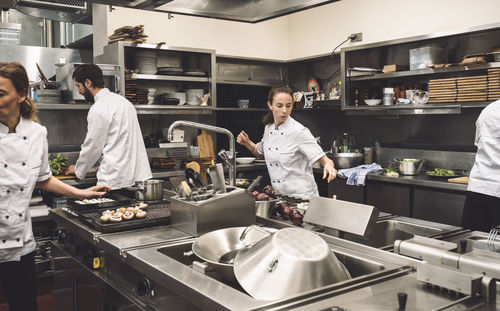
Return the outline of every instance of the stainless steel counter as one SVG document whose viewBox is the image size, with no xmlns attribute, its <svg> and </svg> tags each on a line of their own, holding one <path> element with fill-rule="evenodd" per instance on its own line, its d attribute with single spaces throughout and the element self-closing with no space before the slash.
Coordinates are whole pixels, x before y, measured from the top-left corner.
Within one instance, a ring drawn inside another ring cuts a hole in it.
<svg viewBox="0 0 500 311">
<path fill-rule="evenodd" d="M 467 189 L 467 185 L 463 184 L 452 183 L 448 182 L 446 178 L 440 179 L 435 178 L 427 176 L 424 172 L 417 175 L 409 176 L 401 175 L 398 177 L 388 177 L 383 174 L 379 172 L 367 175 L 367 180 L 381 181 L 386 182 L 404 184 L 409 185 L 418 186 L 451 190 L 461 191 L 465 192 Z"/>
</svg>

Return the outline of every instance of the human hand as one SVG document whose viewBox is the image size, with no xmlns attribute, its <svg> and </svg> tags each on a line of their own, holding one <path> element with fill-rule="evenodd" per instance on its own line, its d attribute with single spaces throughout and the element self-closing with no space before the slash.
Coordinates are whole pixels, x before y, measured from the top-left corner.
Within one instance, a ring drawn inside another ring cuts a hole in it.
<svg viewBox="0 0 500 311">
<path fill-rule="evenodd" d="M 245 131 L 241 131 L 237 137 L 237 143 L 247 147 L 250 143 L 251 142 L 246 132 Z"/>
<path fill-rule="evenodd" d="M 69 165 L 66 170 L 65 175 L 75 174 L 75 165 L 71 164 L 73 165 Z"/>
<path fill-rule="evenodd" d="M 330 160 L 325 163 L 323 171 L 323 179 L 327 178 L 327 182 L 329 183 L 331 181 L 336 178 L 337 174 L 337 170 L 334 168 L 333 161 Z"/>
<path fill-rule="evenodd" d="M 97 186 L 90 187 L 86 189 L 81 189 L 79 195 L 80 199 L 83 199 L 96 197 L 100 197 L 110 191 L 111 191 L 111 188 L 105 185 L 95 185 Z"/>
</svg>

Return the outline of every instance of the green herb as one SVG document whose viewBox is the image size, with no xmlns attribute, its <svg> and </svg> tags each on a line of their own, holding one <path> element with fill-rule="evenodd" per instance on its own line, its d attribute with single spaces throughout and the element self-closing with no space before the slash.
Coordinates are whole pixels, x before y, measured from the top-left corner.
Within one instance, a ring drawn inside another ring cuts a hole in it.
<svg viewBox="0 0 500 311">
<path fill-rule="evenodd" d="M 58 153 L 56 157 L 53 157 L 49 159 L 49 164 L 53 175 L 60 175 L 64 173 L 69 165 L 68 158 Z"/>
<path fill-rule="evenodd" d="M 385 170 L 384 171 L 387 175 L 387 173 L 394 172 L 399 173 L 399 169 L 398 165 L 394 163 L 390 163 L 388 167 L 383 169 Z"/>
<path fill-rule="evenodd" d="M 453 176 L 457 175 L 454 171 L 445 169 L 438 168 L 434 168 L 434 170 L 432 171 L 427 171 L 426 174 L 432 176 Z"/>
</svg>

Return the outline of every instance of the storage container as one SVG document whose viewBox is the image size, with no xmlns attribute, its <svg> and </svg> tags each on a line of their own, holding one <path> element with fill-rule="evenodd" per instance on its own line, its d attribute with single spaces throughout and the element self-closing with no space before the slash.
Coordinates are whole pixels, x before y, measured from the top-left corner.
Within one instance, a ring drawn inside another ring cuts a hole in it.
<svg viewBox="0 0 500 311">
<path fill-rule="evenodd" d="M 422 48 L 410 49 L 409 52 L 410 66 L 410 70 L 414 70 L 432 67 L 436 64 L 443 64 L 448 62 L 448 56 L 447 49 L 443 48 L 431 47 L 420 47 Z"/>
</svg>

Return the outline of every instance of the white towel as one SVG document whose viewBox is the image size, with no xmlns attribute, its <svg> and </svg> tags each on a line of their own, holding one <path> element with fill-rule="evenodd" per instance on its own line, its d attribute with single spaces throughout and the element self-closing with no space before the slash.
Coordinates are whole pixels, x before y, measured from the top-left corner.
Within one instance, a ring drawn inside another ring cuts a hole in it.
<svg viewBox="0 0 500 311">
<path fill-rule="evenodd" d="M 347 169 L 342 169 L 338 171 L 338 176 L 345 178 L 347 178 L 346 184 L 351 185 L 364 185 L 367 174 L 372 171 L 381 170 L 382 168 L 378 163 L 373 163 L 369 165 L 362 165 L 355 167 Z"/>
</svg>

